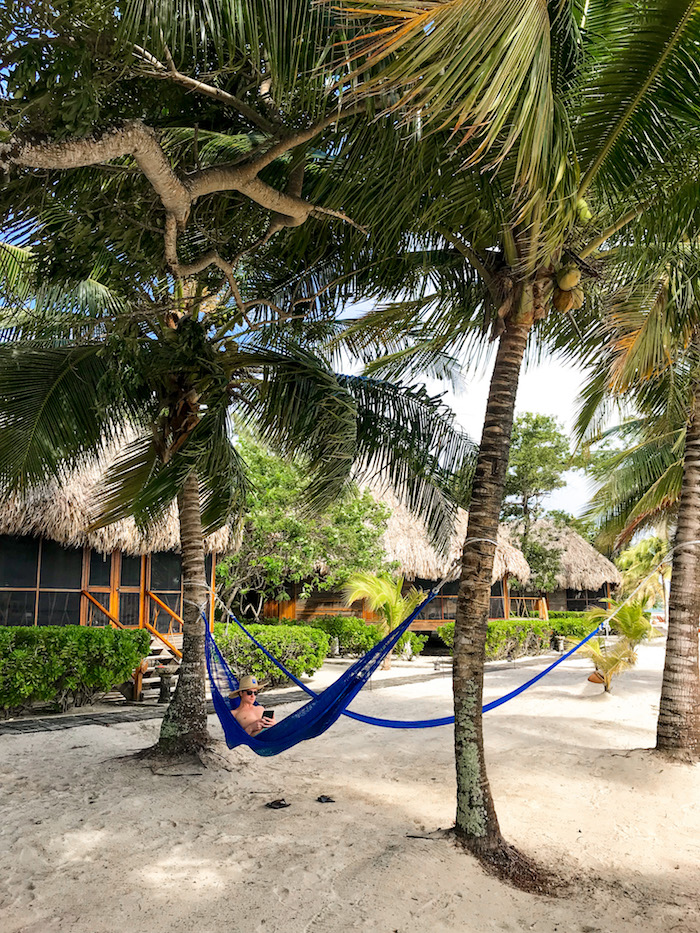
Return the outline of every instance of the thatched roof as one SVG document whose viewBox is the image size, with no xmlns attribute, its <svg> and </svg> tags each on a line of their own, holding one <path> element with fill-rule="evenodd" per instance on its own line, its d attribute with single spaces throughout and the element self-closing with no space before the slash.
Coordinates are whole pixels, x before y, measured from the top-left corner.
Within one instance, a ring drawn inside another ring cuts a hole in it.
<svg viewBox="0 0 700 933">
<path fill-rule="evenodd" d="M 133 556 L 160 551 L 179 551 L 179 525 L 176 502 L 171 506 L 164 520 L 145 534 L 138 529 L 133 519 L 124 519 L 100 530 L 87 531 L 96 518 L 95 509 L 98 497 L 97 493 L 106 463 L 84 467 L 71 473 L 63 481 L 53 481 L 21 497 L 14 495 L 0 501 L 0 534 L 9 535 L 43 537 L 68 547 L 81 547 L 86 545 L 104 554 L 117 550 Z M 219 553 L 228 549 L 231 536 L 230 529 L 225 527 L 205 539 L 205 550 Z"/>
<path fill-rule="evenodd" d="M 532 527 L 540 536 L 547 547 L 557 547 L 561 552 L 560 559 L 561 569 L 556 578 L 558 587 L 562 589 L 585 590 L 598 590 L 606 583 L 617 585 L 622 583 L 622 575 L 615 565 L 598 551 L 572 528 L 544 519 L 534 522 Z"/>
<path fill-rule="evenodd" d="M 448 579 L 455 580 L 459 575 L 459 567 L 456 563 L 461 555 L 466 535 L 468 513 L 460 508 L 458 512 L 455 527 L 447 555 L 442 558 L 431 545 L 424 524 L 418 519 L 389 492 L 379 495 L 375 492 L 375 497 L 393 510 L 384 537 L 384 544 L 388 559 L 398 562 L 401 572 L 409 582 L 417 577 L 428 580 L 441 580 L 453 568 Z M 497 581 L 507 574 L 515 577 L 525 585 L 529 577 L 530 569 L 521 551 L 511 544 L 501 526 L 498 533 L 492 581 Z"/>
</svg>

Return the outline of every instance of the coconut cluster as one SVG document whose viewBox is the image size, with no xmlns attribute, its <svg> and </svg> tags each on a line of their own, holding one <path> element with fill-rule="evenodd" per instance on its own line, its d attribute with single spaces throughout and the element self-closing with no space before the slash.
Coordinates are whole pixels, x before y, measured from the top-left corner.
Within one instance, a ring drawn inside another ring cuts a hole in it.
<svg viewBox="0 0 700 933">
<path fill-rule="evenodd" d="M 574 264 L 569 264 L 556 272 L 556 285 L 553 291 L 553 304 L 557 310 L 564 313 L 581 308 L 584 302 L 584 291 L 580 285 L 581 277 L 580 269 Z"/>
</svg>

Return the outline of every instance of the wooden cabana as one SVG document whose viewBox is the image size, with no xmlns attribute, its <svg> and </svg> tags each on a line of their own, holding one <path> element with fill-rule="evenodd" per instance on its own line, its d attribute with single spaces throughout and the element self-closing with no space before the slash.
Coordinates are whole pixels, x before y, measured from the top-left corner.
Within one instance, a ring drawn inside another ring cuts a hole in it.
<svg viewBox="0 0 700 933">
<path fill-rule="evenodd" d="M 419 520 L 391 494 L 382 493 L 378 498 L 392 510 L 384 537 L 384 545 L 388 561 L 398 564 L 398 573 L 404 576 L 407 585 L 413 584 L 426 591 L 448 575 L 448 581 L 437 596 L 411 626 L 412 630 L 424 632 L 434 631 L 446 622 L 455 620 L 459 571 L 458 560 L 464 545 L 468 516 L 464 510 L 459 510 L 447 555 L 440 556 L 431 544 L 423 523 Z M 362 602 L 346 608 L 339 592 L 314 592 L 306 599 L 300 598 L 301 587 L 291 586 L 291 599 L 284 602 L 267 602 L 264 615 L 286 618 L 306 619 L 321 615 L 353 615 L 373 622 L 376 618 Z M 528 581 L 530 570 L 522 552 L 510 543 L 503 530 L 499 530 L 492 580 L 490 616 L 497 618 L 509 618 L 510 612 L 509 579 L 515 577 L 523 584 Z M 539 601 L 536 597 L 531 603 L 537 610 Z"/>
<path fill-rule="evenodd" d="M 615 565 L 572 528 L 546 519 L 541 519 L 533 524 L 532 529 L 545 546 L 559 550 L 560 569 L 556 577 L 556 588 L 545 595 L 549 610 L 584 611 L 593 607 L 607 608 L 607 601 L 615 588 L 622 583 L 622 575 Z"/>
<path fill-rule="evenodd" d="M 91 531 L 103 469 L 96 464 L 76 471 L 61 481 L 52 481 L 22 497 L 14 495 L 0 502 L 0 625 L 115 625 L 148 628 L 160 634 L 181 632 L 182 587 L 177 507 L 174 503 L 164 520 L 144 534 L 130 518 L 101 529 Z M 229 546 L 230 530 L 225 528 L 205 539 L 207 581 L 213 582 L 217 554 Z"/>
</svg>

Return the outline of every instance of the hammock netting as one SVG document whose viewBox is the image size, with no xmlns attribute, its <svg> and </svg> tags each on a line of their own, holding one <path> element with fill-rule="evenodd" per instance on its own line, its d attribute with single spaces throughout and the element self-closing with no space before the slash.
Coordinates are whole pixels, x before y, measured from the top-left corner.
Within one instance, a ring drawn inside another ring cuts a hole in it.
<svg viewBox="0 0 700 933">
<path fill-rule="evenodd" d="M 454 716 L 412 721 L 383 719 L 352 712 L 347 707 L 414 620 L 437 593 L 432 591 L 421 604 L 396 628 L 349 668 L 331 686 L 318 695 L 293 674 L 264 647 L 235 617 L 231 618 L 268 659 L 311 698 L 309 702 L 279 722 L 251 738 L 232 715 L 234 704 L 227 695 L 238 690 L 238 682 L 221 653 L 207 625 L 206 630 L 206 662 L 211 684 L 213 703 L 229 749 L 245 743 L 259 755 L 276 755 L 301 741 L 320 735 L 342 715 L 367 724 L 387 728 L 429 728 L 454 724 Z M 510 692 L 484 705 L 482 713 L 494 709 L 514 698 L 543 678 L 599 632 L 600 624 L 577 644 L 535 676 Z"/>
<path fill-rule="evenodd" d="M 432 591 L 421 604 L 396 628 L 353 664 L 330 686 L 319 695 L 308 690 L 298 679 L 287 672 L 291 679 L 312 696 L 310 701 L 273 726 L 267 728 L 252 737 L 240 725 L 232 714 L 232 703 L 227 694 L 238 690 L 238 680 L 232 672 L 206 626 L 206 663 L 211 684 L 213 705 L 222 726 L 228 747 L 232 748 L 245 743 L 259 755 L 268 756 L 279 754 L 301 741 L 313 738 L 323 733 L 337 720 L 375 671 L 384 658 L 394 647 L 413 621 L 436 595 Z M 251 639 L 280 669 L 285 670 L 256 640 Z"/>
</svg>

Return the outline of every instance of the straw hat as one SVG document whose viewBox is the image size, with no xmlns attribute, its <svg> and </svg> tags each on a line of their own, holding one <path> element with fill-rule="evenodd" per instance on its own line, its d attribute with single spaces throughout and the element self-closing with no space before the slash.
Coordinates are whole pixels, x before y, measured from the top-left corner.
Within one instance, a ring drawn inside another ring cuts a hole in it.
<svg viewBox="0 0 700 933">
<path fill-rule="evenodd" d="M 253 675 L 246 675 L 239 680 L 239 687 L 237 691 L 234 691 L 229 694 L 230 697 L 238 697 L 243 691 L 255 689 L 260 690 L 266 686 L 266 682 L 261 682 Z"/>
</svg>

